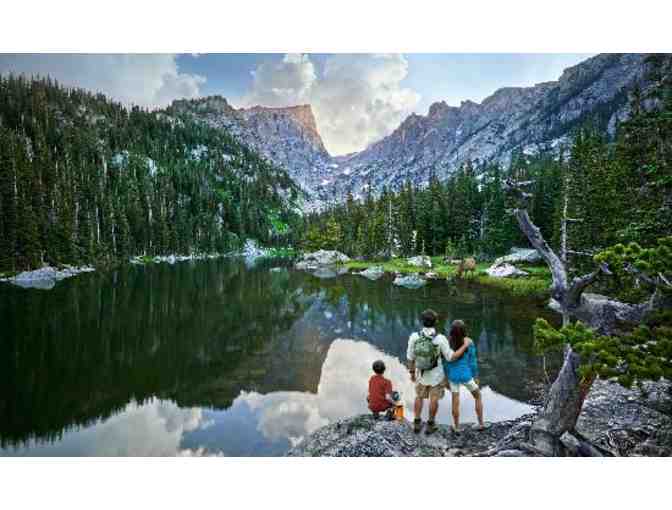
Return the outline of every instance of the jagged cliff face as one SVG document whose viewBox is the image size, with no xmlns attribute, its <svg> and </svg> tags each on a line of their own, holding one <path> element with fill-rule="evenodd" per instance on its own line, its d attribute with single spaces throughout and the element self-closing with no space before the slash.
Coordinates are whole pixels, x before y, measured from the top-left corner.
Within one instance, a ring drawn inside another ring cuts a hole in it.
<svg viewBox="0 0 672 510">
<path fill-rule="evenodd" d="M 348 175 L 334 176 L 334 185 L 342 196 L 348 190 L 359 196 L 370 180 L 373 190 L 380 190 L 384 184 L 395 189 L 407 179 L 417 184 L 426 183 L 433 169 L 439 178 L 446 178 L 468 160 L 495 161 L 506 164 L 510 161 L 512 152 L 518 150 L 531 155 L 545 148 L 558 149 L 567 142 L 573 128 L 588 118 L 597 116 L 603 128 L 613 132 L 618 120 L 627 116 L 628 100 L 626 90 L 632 87 L 644 74 L 644 54 L 599 55 L 566 70 L 558 81 L 538 84 L 533 87 L 500 89 L 479 104 L 467 100 L 458 107 L 452 107 L 442 102 L 434 103 L 426 116 L 412 114 L 392 134 L 361 152 L 341 159 L 340 165 L 348 170 Z"/>
<path fill-rule="evenodd" d="M 326 200 L 343 200 L 348 192 L 360 197 L 369 184 L 375 192 L 386 186 L 396 189 L 407 180 L 419 185 L 425 184 L 433 171 L 441 179 L 447 178 L 466 161 L 499 162 L 506 165 L 515 151 L 532 154 L 545 149 L 559 150 L 568 143 L 573 129 L 589 118 L 597 119 L 603 128 L 613 134 L 617 123 L 628 115 L 628 91 L 645 76 L 645 54 L 602 54 L 566 69 L 558 81 L 541 83 L 531 87 L 510 87 L 500 89 L 480 103 L 466 101 L 456 108 L 442 102 L 434 103 L 426 116 L 412 114 L 390 135 L 360 152 L 346 156 L 330 157 L 323 144 L 310 106 L 304 105 L 285 108 L 256 107 L 236 110 L 220 97 L 175 101 L 172 108 L 179 112 L 190 112 L 214 126 L 226 128 L 242 141 L 274 163 L 287 169 L 290 175 L 309 195 L 305 210 L 321 208 Z"/>
<path fill-rule="evenodd" d="M 205 121 L 212 126 L 226 129 L 241 141 L 273 163 L 286 169 L 292 178 L 310 195 L 304 209 L 319 207 L 325 176 L 331 172 L 331 158 L 327 151 L 319 134 L 313 113 L 309 104 L 282 108 L 272 108 L 257 106 L 249 108 L 235 109 L 224 98 L 216 96 L 193 100 L 178 100 L 173 102 L 171 109 L 174 113 L 190 114 Z"/>
</svg>

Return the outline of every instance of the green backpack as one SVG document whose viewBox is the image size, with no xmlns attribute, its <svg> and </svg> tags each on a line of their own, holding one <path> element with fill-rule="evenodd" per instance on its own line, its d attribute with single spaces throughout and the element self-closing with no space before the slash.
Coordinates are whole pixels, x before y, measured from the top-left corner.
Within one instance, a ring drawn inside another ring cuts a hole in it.
<svg viewBox="0 0 672 510">
<path fill-rule="evenodd" d="M 418 333 L 419 337 L 415 342 L 413 350 L 415 357 L 415 367 L 421 371 L 430 370 L 438 366 L 439 353 L 438 348 L 433 342 L 434 337 L 427 336 L 422 331 Z"/>
</svg>

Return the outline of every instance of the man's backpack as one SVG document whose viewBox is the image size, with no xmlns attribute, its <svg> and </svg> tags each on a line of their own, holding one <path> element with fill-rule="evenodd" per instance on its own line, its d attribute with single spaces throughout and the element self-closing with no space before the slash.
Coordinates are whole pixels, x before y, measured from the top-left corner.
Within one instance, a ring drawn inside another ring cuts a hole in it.
<svg viewBox="0 0 672 510">
<path fill-rule="evenodd" d="M 425 335 L 424 330 L 418 333 L 419 336 L 414 345 L 413 351 L 415 356 L 415 367 L 421 371 L 430 370 L 438 366 L 439 355 L 438 348 L 433 342 L 434 337 L 432 336 Z"/>
</svg>

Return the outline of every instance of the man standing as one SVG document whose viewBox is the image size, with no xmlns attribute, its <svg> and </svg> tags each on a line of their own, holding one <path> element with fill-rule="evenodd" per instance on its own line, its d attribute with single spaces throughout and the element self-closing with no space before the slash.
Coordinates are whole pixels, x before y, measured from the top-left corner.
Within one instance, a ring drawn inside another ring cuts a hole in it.
<svg viewBox="0 0 672 510">
<path fill-rule="evenodd" d="M 425 432 L 428 436 L 436 430 L 435 418 L 438 410 L 439 400 L 445 395 L 445 377 L 443 367 L 439 361 L 442 354 L 446 360 L 452 361 L 459 358 L 464 352 L 470 343 L 466 341 L 459 350 L 453 352 L 446 337 L 437 333 L 435 328 L 438 318 L 437 313 L 430 309 L 421 313 L 422 331 L 410 334 L 407 351 L 408 366 L 412 381 L 416 384 L 416 397 L 414 407 L 414 422 L 413 429 L 415 433 L 419 433 L 422 426 L 421 416 L 424 400 L 429 398 L 429 416 Z"/>
</svg>

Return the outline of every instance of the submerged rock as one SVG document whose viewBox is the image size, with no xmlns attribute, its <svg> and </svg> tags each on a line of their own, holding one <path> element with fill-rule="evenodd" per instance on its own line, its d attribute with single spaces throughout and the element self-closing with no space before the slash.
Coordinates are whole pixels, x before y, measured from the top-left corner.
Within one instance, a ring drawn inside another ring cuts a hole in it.
<svg viewBox="0 0 672 510">
<path fill-rule="evenodd" d="M 58 269 L 50 266 L 35 270 L 22 272 L 12 277 L 0 279 L 0 281 L 10 283 L 23 288 L 28 288 L 44 290 L 49 290 L 53 288 L 58 281 L 83 273 L 96 271 L 93 267 L 88 266 L 77 267 L 66 265 Z"/>
<path fill-rule="evenodd" d="M 384 275 L 384 269 L 380 266 L 372 266 L 363 271 L 356 274 L 363 276 L 371 280 L 377 280 Z"/>
<path fill-rule="evenodd" d="M 344 267 L 317 267 L 319 268 L 309 271 L 313 276 L 322 279 L 328 279 L 337 277 L 347 273 L 348 269 Z"/>
<path fill-rule="evenodd" d="M 498 264 L 496 263 L 486 270 L 486 272 L 489 276 L 497 278 L 513 278 L 526 276 L 530 275 L 527 272 L 520 270 L 514 266 L 508 263 L 504 263 Z"/>
<path fill-rule="evenodd" d="M 404 276 L 398 275 L 394 281 L 394 285 L 400 286 L 411 289 L 417 289 L 422 287 L 428 282 L 423 278 L 418 275 L 415 274 L 411 275 Z"/>
<path fill-rule="evenodd" d="M 420 255 L 422 256 L 417 256 L 407 259 L 408 264 L 416 267 L 430 269 L 432 268 L 432 264 L 431 260 L 428 256 L 424 256 Z"/>
</svg>

